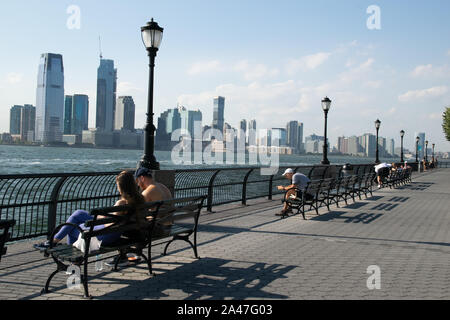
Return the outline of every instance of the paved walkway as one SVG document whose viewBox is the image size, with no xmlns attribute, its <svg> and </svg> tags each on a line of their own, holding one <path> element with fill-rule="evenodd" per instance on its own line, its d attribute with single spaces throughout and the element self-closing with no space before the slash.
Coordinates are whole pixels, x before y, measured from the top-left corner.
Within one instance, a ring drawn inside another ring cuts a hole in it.
<svg viewBox="0 0 450 320">
<path fill-rule="evenodd" d="M 202 259 L 194 260 L 192 250 L 181 244 L 173 244 L 171 255 L 164 257 L 155 255 L 162 248 L 155 248 L 154 265 L 156 276 L 149 278 L 145 264 L 124 268 L 118 272 L 90 270 L 89 292 L 97 299 L 450 299 L 450 169 L 440 169 L 436 171 L 413 176 L 413 184 L 394 190 L 384 189 L 375 192 L 372 198 L 360 200 L 340 208 L 333 206 L 331 213 L 322 207 L 319 216 L 309 211 L 306 222 L 300 215 L 281 220 L 273 215 L 281 209 L 279 200 L 269 201 L 262 199 L 249 201 L 250 206 L 230 205 L 216 207 L 213 214 L 203 213 L 199 235 L 199 253 Z M 41 296 L 39 293 L 54 265 L 51 259 L 45 259 L 30 247 L 36 240 L 10 244 L 0 264 L 0 299 L 80 299 L 83 291 L 66 287 L 67 275 L 61 273 L 52 280 L 52 293 Z M 379 282 L 372 282 L 373 275 L 368 270 L 380 270 Z M 381 289 L 368 289 L 368 283 L 379 283 Z"/>
</svg>

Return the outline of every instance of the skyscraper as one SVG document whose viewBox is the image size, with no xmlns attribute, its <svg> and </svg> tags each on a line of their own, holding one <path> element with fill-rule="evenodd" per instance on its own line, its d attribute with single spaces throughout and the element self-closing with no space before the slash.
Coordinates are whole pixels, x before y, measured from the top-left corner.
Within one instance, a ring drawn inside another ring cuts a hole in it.
<svg viewBox="0 0 450 320">
<path fill-rule="evenodd" d="M 297 146 L 298 153 L 302 153 L 304 152 L 303 137 L 303 123 L 299 123 L 298 128 L 298 148 Z"/>
<path fill-rule="evenodd" d="M 89 99 L 87 95 L 75 94 L 73 97 L 72 118 L 71 123 L 71 134 L 82 134 L 82 130 L 88 130 L 88 123 L 89 103 Z"/>
<path fill-rule="evenodd" d="M 114 68 L 114 61 L 112 60 L 100 59 L 100 65 L 97 72 L 97 90 L 96 113 L 96 128 L 110 133 L 114 128 L 114 121 L 116 102 L 117 73 L 117 69 Z"/>
<path fill-rule="evenodd" d="M 248 145 L 251 146 L 255 146 L 256 144 L 256 120 L 252 119 L 254 120 L 250 120 L 248 128 Z"/>
<path fill-rule="evenodd" d="M 133 98 L 130 96 L 120 96 L 117 101 L 116 107 L 115 118 L 115 130 L 119 130 L 123 129 L 133 131 L 135 130 L 135 104 Z"/>
<path fill-rule="evenodd" d="M 22 141 L 33 141 L 34 139 L 35 122 L 36 116 L 36 110 L 34 106 L 25 104 L 24 106 L 14 105 L 10 110 L 10 135 L 20 135 Z"/>
<path fill-rule="evenodd" d="M 20 130 L 21 140 L 30 142 L 34 141 L 35 126 L 36 118 L 36 109 L 35 107 L 31 105 L 25 104 L 22 109 L 21 112 L 21 123 Z"/>
<path fill-rule="evenodd" d="M 20 134 L 21 116 L 21 111 L 23 107 L 18 105 L 15 105 L 10 108 L 10 129 L 9 133 L 12 135 L 16 135 Z"/>
<path fill-rule="evenodd" d="M 88 130 L 88 118 L 89 100 L 87 95 L 75 94 L 74 96 L 66 95 L 65 98 L 64 130 L 64 134 L 74 134 L 81 135 L 83 130 Z"/>
<path fill-rule="evenodd" d="M 414 137 L 414 147 L 415 145 L 415 138 L 418 137 L 419 137 L 418 149 L 418 156 L 419 160 L 423 159 L 425 156 L 425 133 L 423 132 L 418 132 L 420 133 L 416 133 Z"/>
<path fill-rule="evenodd" d="M 299 126 L 298 121 L 291 121 L 286 124 L 287 137 L 287 145 L 293 149 L 295 153 L 298 153 L 298 140 L 299 136 L 298 132 Z"/>
<path fill-rule="evenodd" d="M 44 143 L 51 142 L 62 141 L 62 137 L 64 126 L 63 120 L 64 112 L 64 72 L 62 55 L 50 53 L 46 53 L 41 55 L 38 74 L 36 101 L 36 109 L 35 136 L 36 140 Z"/>
<path fill-rule="evenodd" d="M 395 156 L 395 144 L 394 139 L 389 139 L 387 143 L 387 151 L 391 156 Z"/>
<path fill-rule="evenodd" d="M 193 139 L 196 132 L 197 134 L 201 134 L 202 123 L 202 114 L 200 110 L 187 110 L 185 107 L 181 106 L 178 109 L 180 114 L 181 124 L 181 129 L 186 129 L 189 134 Z M 196 130 L 198 131 L 194 132 L 194 130 L 195 126 L 197 126 Z"/>
<path fill-rule="evenodd" d="M 363 145 L 365 152 L 366 157 L 375 157 L 376 153 L 377 142 L 376 141 L 376 136 L 372 134 L 368 133 L 363 135 L 363 139 L 364 145 Z"/>
<path fill-rule="evenodd" d="M 74 97 L 70 95 L 66 95 L 65 98 L 64 117 L 64 128 L 63 133 L 65 134 L 69 134 L 73 133 L 71 131 L 72 124 L 71 126 L 72 116 L 73 98 Z"/>
<path fill-rule="evenodd" d="M 212 128 L 220 130 L 223 134 L 224 120 L 224 116 L 225 98 L 220 96 L 214 98 L 213 111 L 213 119 Z"/>
<path fill-rule="evenodd" d="M 285 128 L 272 128 L 271 131 L 272 144 L 270 145 L 279 146 L 286 146 L 287 144 L 287 132 Z"/>
</svg>

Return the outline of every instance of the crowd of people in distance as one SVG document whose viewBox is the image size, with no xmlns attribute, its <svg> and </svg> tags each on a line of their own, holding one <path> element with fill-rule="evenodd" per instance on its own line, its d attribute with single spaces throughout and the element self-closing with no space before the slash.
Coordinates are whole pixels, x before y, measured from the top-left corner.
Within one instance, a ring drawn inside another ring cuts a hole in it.
<svg viewBox="0 0 450 320">
<path fill-rule="evenodd" d="M 427 171 L 429 169 L 431 170 L 437 167 L 438 163 L 437 157 L 432 157 L 430 161 L 427 161 L 425 157 L 424 157 L 421 162 L 422 162 L 422 166 L 424 171 Z"/>
</svg>

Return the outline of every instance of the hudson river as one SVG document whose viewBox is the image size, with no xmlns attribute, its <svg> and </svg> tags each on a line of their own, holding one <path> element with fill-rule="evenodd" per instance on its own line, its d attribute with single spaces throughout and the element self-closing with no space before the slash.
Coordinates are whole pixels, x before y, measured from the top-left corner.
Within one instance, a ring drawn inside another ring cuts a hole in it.
<svg viewBox="0 0 450 320">
<path fill-rule="evenodd" d="M 20 146 L 0 145 L 0 174 L 26 174 L 49 173 L 86 172 L 117 171 L 124 169 L 135 168 L 143 153 L 142 150 L 103 149 L 85 148 Z M 199 164 L 175 165 L 172 161 L 171 156 L 171 152 L 165 151 L 156 151 L 155 155 L 160 165 L 161 169 L 178 169 L 197 168 L 220 167 L 229 167 L 233 165 L 219 164 Z M 280 155 L 279 160 L 280 166 L 287 166 L 319 164 L 323 155 Z M 358 163 L 373 163 L 375 159 L 371 158 L 367 158 L 329 155 L 328 159 L 333 164 Z M 386 162 L 400 161 L 398 159 L 385 159 Z M 267 166 L 267 162 L 258 164 L 263 166 Z M 250 166 L 254 165 L 247 162 L 244 166 Z"/>
</svg>

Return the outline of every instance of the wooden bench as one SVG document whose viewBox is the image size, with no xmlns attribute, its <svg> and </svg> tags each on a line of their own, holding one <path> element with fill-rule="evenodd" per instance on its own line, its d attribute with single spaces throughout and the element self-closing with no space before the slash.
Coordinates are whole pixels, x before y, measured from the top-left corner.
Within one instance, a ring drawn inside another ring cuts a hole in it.
<svg viewBox="0 0 450 320">
<path fill-rule="evenodd" d="M 46 257 L 50 255 L 58 267 L 48 278 L 42 293 L 48 293 L 51 280 L 58 272 L 66 272 L 70 264 L 80 267 L 80 281 L 83 285 L 85 298 L 90 298 L 88 288 L 88 264 L 98 262 L 100 259 L 91 259 L 107 253 L 116 252 L 116 263 L 112 270 L 117 270 L 118 262 L 129 253 L 133 253 L 143 258 L 147 264 L 150 276 L 153 274 L 151 260 L 151 246 L 162 244 L 159 240 L 168 239 L 164 252 L 166 255 L 168 246 L 175 240 L 182 240 L 189 243 L 193 249 L 195 257 L 199 259 L 197 251 L 197 234 L 199 215 L 206 196 L 193 197 L 146 203 L 139 208 L 128 205 L 93 209 L 90 213 L 93 219 L 84 224 L 88 229 L 83 230 L 79 226 L 65 223 L 57 227 L 52 233 L 50 239 L 54 238 L 55 234 L 65 225 L 71 225 L 79 229 L 82 238 L 85 242 L 84 251 L 80 250 L 71 245 L 56 245 L 42 251 Z M 102 245 L 99 250 L 89 252 L 90 243 L 92 238 L 117 232 L 122 233 L 121 237 L 116 243 L 107 246 Z M 172 224 L 166 228 L 165 233 L 155 234 L 156 230 L 163 230 L 158 227 L 167 223 Z M 97 226 L 113 223 L 108 227 L 98 230 L 93 229 Z M 127 215 L 114 215 L 115 212 L 127 212 Z M 186 220 L 191 218 L 191 223 L 187 225 Z M 193 243 L 188 239 L 193 236 Z M 147 248 L 147 256 L 143 253 Z M 83 271 L 81 275 L 81 267 L 83 267 Z"/>
<path fill-rule="evenodd" d="M 10 234 L 9 230 L 15 225 L 16 221 L 14 220 L 0 220 L 0 260 L 1 262 L 1 257 L 6 254 L 7 250 L 7 247 L 5 247 L 6 242 L 10 239 Z"/>
</svg>

